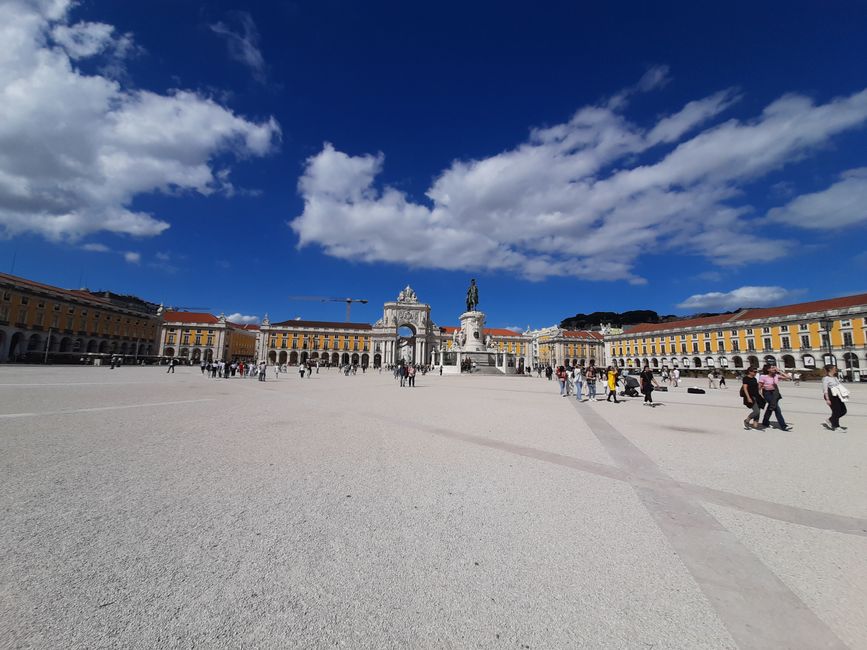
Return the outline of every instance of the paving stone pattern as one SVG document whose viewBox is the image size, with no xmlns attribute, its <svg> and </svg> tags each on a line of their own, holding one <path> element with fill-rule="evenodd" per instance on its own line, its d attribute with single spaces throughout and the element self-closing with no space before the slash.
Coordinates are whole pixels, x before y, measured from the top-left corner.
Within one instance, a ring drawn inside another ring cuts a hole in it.
<svg viewBox="0 0 867 650">
<path fill-rule="evenodd" d="M 0 648 L 342 647 L 351 648 L 867 648 L 867 386 L 852 386 L 846 432 L 821 428 L 827 415 L 818 384 L 783 385 L 783 410 L 794 431 L 745 431 L 737 387 L 687 395 L 686 386 L 657 395 L 661 405 L 645 408 L 638 397 L 618 404 L 559 398 L 556 382 L 533 378 L 418 375 L 416 388 L 399 388 L 389 373 L 349 376 L 324 370 L 307 380 L 293 373 L 266 381 L 203 378 L 198 369 L 39 367 L 0 367 Z"/>
</svg>

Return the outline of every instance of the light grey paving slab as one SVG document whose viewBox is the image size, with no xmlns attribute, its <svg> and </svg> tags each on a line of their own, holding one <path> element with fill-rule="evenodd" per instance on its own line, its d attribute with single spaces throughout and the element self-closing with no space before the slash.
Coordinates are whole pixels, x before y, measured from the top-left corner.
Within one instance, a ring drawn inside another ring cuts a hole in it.
<svg viewBox="0 0 867 650">
<path fill-rule="evenodd" d="M 553 382 L 494 377 L 418 377 L 418 389 L 400 389 L 385 372 L 348 377 L 325 371 L 305 381 L 292 374 L 275 381 L 204 379 L 196 369 L 180 368 L 174 376 L 152 368 L 1 368 L 0 415 L 37 414 L 0 419 L 0 638 L 22 647 L 162 647 L 221 646 L 467 647 L 706 648 L 735 647 L 731 624 L 721 617 L 655 513 L 648 509 L 644 489 L 680 490 L 687 502 L 715 503 L 794 520 L 855 536 L 862 522 L 846 505 L 852 496 L 826 489 L 822 509 L 811 510 L 780 470 L 761 481 L 747 475 L 736 490 L 723 481 L 706 481 L 697 468 L 722 463 L 712 455 L 725 452 L 731 472 L 752 472 L 748 439 L 729 449 L 703 448 L 665 455 L 684 431 L 642 432 L 660 408 L 618 428 L 629 441 L 645 434 L 664 438 L 663 451 L 635 443 L 671 480 L 622 465 L 575 410 L 596 408 L 608 418 L 614 409 L 558 398 Z M 824 614 L 822 600 L 809 600 L 777 567 L 768 568 L 846 642 L 858 641 Z M 707 413 L 719 422 L 741 413 L 713 403 Z M 813 461 L 825 465 L 831 482 L 840 461 L 829 452 Z M 861 447 L 848 448 L 848 462 L 862 462 Z M 828 561 L 838 557 L 846 545 L 828 549 Z M 737 535 L 736 542 L 753 553 L 752 542 Z M 683 417 L 695 406 L 677 405 Z M 807 536 L 805 550 L 819 540 Z"/>
</svg>

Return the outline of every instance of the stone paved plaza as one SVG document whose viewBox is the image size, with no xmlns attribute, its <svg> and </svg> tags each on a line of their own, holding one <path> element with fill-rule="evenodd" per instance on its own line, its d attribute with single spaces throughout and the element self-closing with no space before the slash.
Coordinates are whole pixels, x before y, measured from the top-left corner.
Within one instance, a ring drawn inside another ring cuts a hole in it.
<svg viewBox="0 0 867 650">
<path fill-rule="evenodd" d="M 329 370 L 302 381 L 296 372 L 268 381 L 204 379 L 197 368 L 179 368 L 173 376 L 158 368 L 3 367 L 0 371 L 0 646 L 5 647 L 74 648 L 120 647 L 575 648 L 867 648 L 867 389 L 854 385 L 847 432 L 828 432 L 819 425 L 827 415 L 818 384 L 783 385 L 783 409 L 794 431 L 744 432 L 738 386 L 692 396 L 683 389 L 657 395 L 663 404 L 650 410 L 638 398 L 619 405 L 560 399 L 555 382 L 534 378 L 419 375 L 416 389 L 400 389 L 388 372 L 347 377 Z"/>
</svg>

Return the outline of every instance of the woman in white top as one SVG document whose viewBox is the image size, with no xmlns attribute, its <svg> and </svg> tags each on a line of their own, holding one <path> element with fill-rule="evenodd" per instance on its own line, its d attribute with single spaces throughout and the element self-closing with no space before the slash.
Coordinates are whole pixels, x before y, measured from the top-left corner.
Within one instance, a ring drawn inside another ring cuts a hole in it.
<svg viewBox="0 0 867 650">
<path fill-rule="evenodd" d="M 837 377 L 838 370 L 836 366 L 830 364 L 825 366 L 825 370 L 826 374 L 823 378 L 823 396 L 826 402 L 831 409 L 831 416 L 827 421 L 826 427 L 833 431 L 839 428 L 845 431 L 847 427 L 840 425 L 840 419 L 848 412 L 845 404 L 834 389 L 841 386 L 841 383 Z"/>
</svg>

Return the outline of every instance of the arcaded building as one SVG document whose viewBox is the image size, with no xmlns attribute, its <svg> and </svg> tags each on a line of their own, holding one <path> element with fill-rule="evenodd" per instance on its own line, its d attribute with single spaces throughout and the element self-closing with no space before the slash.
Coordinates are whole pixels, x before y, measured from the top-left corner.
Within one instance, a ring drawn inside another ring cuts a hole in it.
<svg viewBox="0 0 867 650">
<path fill-rule="evenodd" d="M 161 321 L 158 305 L 133 296 L 104 292 L 94 292 L 84 289 L 72 290 L 60 288 L 0 272 L 0 361 L 55 362 L 74 362 L 107 356 L 122 356 L 127 363 L 156 357 L 158 350 L 158 339 Z"/>
</svg>

